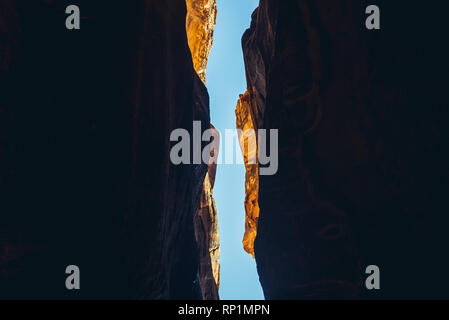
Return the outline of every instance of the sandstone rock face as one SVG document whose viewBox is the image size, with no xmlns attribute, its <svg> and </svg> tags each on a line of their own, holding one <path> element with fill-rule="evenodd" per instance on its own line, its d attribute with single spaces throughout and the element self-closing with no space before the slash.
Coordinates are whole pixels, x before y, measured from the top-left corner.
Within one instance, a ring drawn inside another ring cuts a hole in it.
<svg viewBox="0 0 449 320">
<path fill-rule="evenodd" d="M 106 6 L 96 1 L 78 0 L 82 15 L 81 30 L 68 31 L 65 27 L 65 1 L 36 1 L 28 2 L 5 0 L 0 3 L 0 204 L 0 298 L 73 298 L 201 299 L 203 294 L 198 279 L 199 262 L 194 221 L 207 171 L 207 165 L 174 166 L 170 161 L 170 132 L 179 127 L 192 132 L 192 120 L 202 121 L 202 128 L 210 128 L 208 97 L 207 90 L 195 71 L 186 36 L 186 4 L 184 0 L 150 0 L 135 2 L 123 1 Z M 65 268 L 72 263 L 80 267 L 82 291 L 65 290 Z"/>
<path fill-rule="evenodd" d="M 202 292 L 203 299 L 210 300 L 216 300 L 219 298 L 218 291 L 219 287 L 220 271 L 219 258 L 220 252 L 219 233 L 217 212 L 213 195 L 213 186 L 215 181 L 216 167 L 212 157 L 209 165 L 209 169 L 203 184 L 199 208 L 195 216 L 195 232 L 199 253 L 199 282 Z M 187 0 L 187 13 L 186 26 L 188 41 L 192 56 L 195 70 L 203 82 L 206 83 L 206 71 L 209 53 L 212 47 L 214 27 L 216 22 L 217 9 L 216 6 L 216 0 Z M 214 143 L 216 147 L 211 151 L 214 155 L 219 153 L 218 144 Z"/>
<path fill-rule="evenodd" d="M 187 33 L 189 46 L 191 50 L 193 60 L 195 69 L 204 83 L 206 80 L 206 71 L 209 54 L 211 50 L 213 42 L 213 36 L 217 13 L 216 0 L 186 0 L 188 12 L 186 22 Z"/>
<path fill-rule="evenodd" d="M 257 233 L 257 229 L 259 214 L 258 194 L 259 190 L 259 178 L 258 163 L 251 164 L 249 159 L 255 159 L 257 154 L 257 142 L 245 136 L 244 132 L 250 132 L 256 128 L 251 115 L 251 102 L 249 92 L 247 92 L 243 95 L 241 95 L 236 108 L 236 127 L 242 131 L 242 135 L 239 140 L 243 155 L 246 170 L 245 181 L 245 210 L 246 214 L 245 221 L 245 232 L 243 240 L 243 246 L 246 252 L 250 254 L 254 257 L 254 243 Z"/>
<path fill-rule="evenodd" d="M 308 1 L 261 0 L 259 8 L 254 13 L 251 27 L 242 38 L 248 83 L 248 92 L 238 106 L 238 127 L 251 126 L 268 129 L 279 129 L 279 171 L 275 176 L 259 176 L 259 196 L 260 214 L 255 245 L 255 255 L 262 285 L 267 298 L 448 298 L 449 277 L 447 273 L 449 262 L 446 254 L 449 238 L 448 203 L 449 171 L 447 165 L 449 158 L 447 117 L 448 85 L 448 48 L 443 45 L 446 34 L 445 20 L 446 4 L 413 6 L 401 1 L 376 1 L 381 10 L 382 26 L 380 31 L 368 31 L 365 27 L 367 1 L 338 0 Z M 367 265 L 378 265 L 381 271 L 381 291 L 365 289 Z M 245 115 L 248 108 L 251 119 Z"/>
</svg>

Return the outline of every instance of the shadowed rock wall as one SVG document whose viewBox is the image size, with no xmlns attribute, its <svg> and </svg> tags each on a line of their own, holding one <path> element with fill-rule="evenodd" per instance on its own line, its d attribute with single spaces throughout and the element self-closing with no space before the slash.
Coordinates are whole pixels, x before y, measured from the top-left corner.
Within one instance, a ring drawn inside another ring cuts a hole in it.
<svg viewBox="0 0 449 320">
<path fill-rule="evenodd" d="M 267 298 L 449 298 L 447 289 L 449 285 L 447 247 L 449 242 L 448 187 L 448 80 L 445 14 L 448 5 L 436 1 L 420 5 L 401 1 L 375 1 L 381 10 L 381 31 L 369 31 L 365 27 L 367 1 L 339 0 L 308 1 L 261 0 L 259 8 L 254 12 L 251 26 L 242 39 L 247 74 L 249 102 L 245 104 L 251 115 L 252 124 L 240 124 L 256 128 L 279 129 L 279 172 L 273 176 L 260 176 L 258 194 L 260 210 L 255 248 L 255 255 L 262 285 Z M 381 291 L 368 291 L 365 287 L 365 268 L 372 264 L 381 267 Z"/>
<path fill-rule="evenodd" d="M 204 300 L 218 300 L 219 296 L 218 292 L 220 281 L 220 265 L 219 261 L 220 253 L 220 244 L 218 218 L 217 210 L 213 194 L 213 190 L 215 181 L 217 166 L 213 159 L 218 156 L 219 148 L 219 141 L 214 141 L 214 145 L 211 151 L 211 156 L 207 174 L 204 181 L 200 200 L 200 204 L 195 216 L 195 233 L 199 254 L 199 268 L 198 273 L 200 286 L 202 290 L 202 295 Z M 214 132 L 219 137 L 218 131 Z"/>
<path fill-rule="evenodd" d="M 113 4 L 100 1 L 77 1 L 81 11 L 81 30 L 68 31 L 65 27 L 65 9 L 70 1 L 23 1 L 1 0 L 0 8 L 0 296 L 11 298 L 78 298 L 201 299 L 202 295 L 198 280 L 198 254 L 193 223 L 208 165 L 173 166 L 169 159 L 170 144 L 169 137 L 172 130 L 182 127 L 192 132 L 192 120 L 202 121 L 202 128 L 210 128 L 207 90 L 195 71 L 187 42 L 186 27 L 186 4 L 184 0 L 119 1 Z M 72 264 L 79 265 L 81 272 L 81 291 L 65 290 L 65 267 Z"/>
</svg>

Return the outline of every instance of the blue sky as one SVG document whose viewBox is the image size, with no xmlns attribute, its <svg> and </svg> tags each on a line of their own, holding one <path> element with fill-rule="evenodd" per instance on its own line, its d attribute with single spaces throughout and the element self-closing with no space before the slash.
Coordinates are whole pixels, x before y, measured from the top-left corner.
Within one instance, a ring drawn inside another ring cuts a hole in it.
<svg viewBox="0 0 449 320">
<path fill-rule="evenodd" d="M 258 5 L 259 0 L 217 0 L 218 13 L 214 36 L 214 44 L 210 55 L 207 72 L 207 85 L 211 101 L 211 122 L 224 135 L 226 129 L 234 129 L 236 124 L 235 109 L 239 95 L 244 93 L 246 89 L 245 71 L 241 43 L 241 38 L 244 32 L 250 25 L 252 12 Z M 257 274 L 255 260 L 243 250 L 242 241 L 244 230 L 244 220 L 245 216 L 244 205 L 245 190 L 244 186 L 245 172 L 244 165 L 222 165 L 218 167 L 214 191 L 219 220 L 221 247 L 221 255 L 220 259 L 221 273 L 220 298 L 226 300 L 232 299 L 241 300 L 252 299 L 256 300 L 264 298 Z"/>
</svg>

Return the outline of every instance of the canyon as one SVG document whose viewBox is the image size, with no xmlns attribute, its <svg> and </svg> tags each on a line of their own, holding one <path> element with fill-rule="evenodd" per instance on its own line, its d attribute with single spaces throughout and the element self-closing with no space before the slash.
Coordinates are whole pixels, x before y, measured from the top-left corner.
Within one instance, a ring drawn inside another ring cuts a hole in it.
<svg viewBox="0 0 449 320">
<path fill-rule="evenodd" d="M 170 133 L 181 128 L 193 135 L 192 123 L 199 121 L 202 131 L 211 128 L 209 98 L 206 83 L 207 62 L 212 46 L 217 13 L 216 0 L 149 0 L 105 6 L 96 1 L 80 0 L 81 29 L 68 31 L 64 24 L 67 1 L 45 0 L 28 1 L 1 0 L 0 11 L 0 298 L 81 299 L 219 299 L 220 273 L 220 245 L 217 207 L 213 196 L 217 167 L 214 162 L 174 166 L 170 160 Z M 244 204 L 246 215 L 243 249 L 255 258 L 260 281 L 267 299 L 334 299 L 447 298 L 449 260 L 446 253 L 449 240 L 448 192 L 449 178 L 447 57 L 445 17 L 447 5 L 441 2 L 434 6 L 409 6 L 400 1 L 376 0 L 382 14 L 381 29 L 366 29 L 366 9 L 371 3 L 365 0 L 261 0 L 241 41 L 248 89 L 240 95 L 235 112 L 238 130 L 279 130 L 279 167 L 276 175 L 261 175 L 262 166 L 249 162 L 258 155 L 257 142 L 244 149 L 245 139 L 241 139 L 246 175 Z M 82 290 L 66 290 L 64 269 L 71 264 L 80 267 Z M 381 290 L 367 290 L 365 269 L 372 264 L 380 268 Z M 215 146 L 210 152 L 211 160 L 221 151 Z M 419 21 L 416 25 L 402 22 Z"/>
</svg>

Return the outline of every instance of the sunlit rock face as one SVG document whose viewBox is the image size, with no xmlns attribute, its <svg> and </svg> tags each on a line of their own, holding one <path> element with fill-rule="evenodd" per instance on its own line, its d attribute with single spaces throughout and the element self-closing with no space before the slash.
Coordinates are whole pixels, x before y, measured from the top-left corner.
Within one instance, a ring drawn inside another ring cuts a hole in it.
<svg viewBox="0 0 449 320">
<path fill-rule="evenodd" d="M 257 159 L 257 140 L 247 136 L 245 133 L 251 134 L 251 130 L 254 130 L 254 136 L 256 131 L 254 123 L 251 114 L 251 102 L 249 93 L 247 91 L 245 94 L 241 95 L 236 108 L 236 128 L 241 130 L 242 132 L 239 140 L 244 160 L 246 170 L 245 181 L 245 201 L 244 203 L 246 216 L 245 219 L 245 232 L 243 240 L 243 246 L 246 252 L 250 254 L 254 257 L 254 243 L 257 233 L 257 227 L 259 215 L 258 193 L 259 189 L 259 177 L 257 160 L 251 163 L 250 159 Z"/>
<path fill-rule="evenodd" d="M 71 299 L 108 298 L 131 299 L 202 299 L 204 295 L 198 281 L 198 269 L 206 267 L 199 262 L 194 220 L 199 206 L 208 164 L 176 166 L 170 162 L 170 132 L 183 127 L 191 133 L 193 120 L 201 121 L 203 129 L 210 128 L 208 95 L 205 86 L 196 73 L 187 41 L 186 26 L 187 5 L 183 0 L 120 1 L 106 6 L 101 1 L 77 0 L 82 16 L 81 29 L 68 31 L 65 27 L 65 1 L 25 1 L 0 0 L 0 155 L 0 298 L 58 298 Z M 75 292 L 65 289 L 66 267 L 73 264 L 80 266 L 81 290 Z"/>
<path fill-rule="evenodd" d="M 209 169 L 203 184 L 200 205 L 195 217 L 195 234 L 199 251 L 199 263 L 198 279 L 201 289 L 203 299 L 210 300 L 217 300 L 219 297 L 218 293 L 220 277 L 220 269 L 219 260 L 220 250 L 219 233 L 217 212 L 213 195 L 213 188 L 217 166 L 211 159 Z M 216 0 L 187 0 L 187 10 L 186 27 L 189 45 L 193 60 L 194 68 L 205 85 L 206 82 L 206 72 L 208 59 L 213 43 L 213 36 L 217 13 Z M 215 154 L 219 153 L 218 144 L 213 144 L 217 146 L 211 152 Z"/>
<path fill-rule="evenodd" d="M 253 17 L 251 27 L 242 38 L 249 92 L 239 102 L 237 117 L 244 120 L 237 127 L 248 126 L 247 108 L 255 128 L 279 129 L 279 171 L 275 176 L 259 176 L 259 199 L 260 213 L 254 249 L 260 278 L 266 297 L 272 299 L 319 298 L 448 298 L 449 276 L 449 260 L 446 254 L 449 241 L 449 229 L 447 196 L 449 183 L 448 116 L 448 48 L 444 45 L 446 4 L 440 3 L 436 6 L 413 6 L 401 1 L 376 1 L 381 10 L 381 31 L 368 31 L 365 26 L 365 9 L 372 2 L 345 0 L 306 1 L 262 0 Z M 381 290 L 367 290 L 365 286 L 365 268 L 370 265 L 378 265 L 381 272 Z"/>
<path fill-rule="evenodd" d="M 209 54 L 211 50 L 213 42 L 213 36 L 217 13 L 216 0 L 186 0 L 188 12 L 186 22 L 187 33 L 189 46 L 191 50 L 193 60 L 195 69 L 204 83 L 206 80 L 206 71 Z"/>
</svg>

